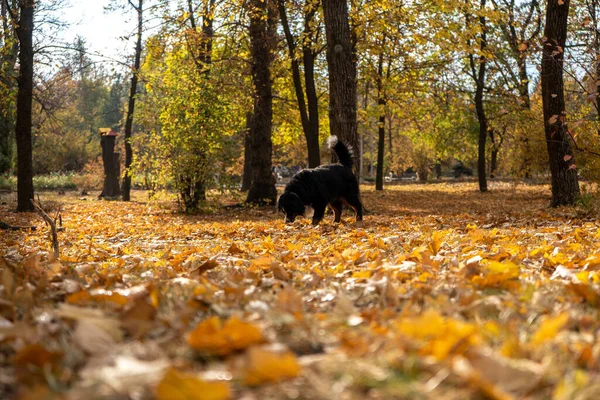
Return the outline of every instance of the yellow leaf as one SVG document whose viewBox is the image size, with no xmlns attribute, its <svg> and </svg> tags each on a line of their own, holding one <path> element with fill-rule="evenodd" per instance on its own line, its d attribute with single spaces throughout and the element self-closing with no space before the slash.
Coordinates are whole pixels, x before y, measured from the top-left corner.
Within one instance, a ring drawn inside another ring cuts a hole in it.
<svg viewBox="0 0 600 400">
<path fill-rule="evenodd" d="M 542 322 L 537 330 L 533 335 L 532 342 L 534 345 L 538 345 L 544 342 L 555 338 L 558 333 L 566 324 L 569 320 L 569 316 L 567 313 L 563 313 L 555 317 L 551 317 L 546 319 Z"/>
<path fill-rule="evenodd" d="M 432 240 L 429 247 L 431 252 L 435 255 L 436 254 L 437 254 L 441 247 L 443 243 L 443 241 L 446 235 L 446 231 L 434 231 L 432 234 Z"/>
<path fill-rule="evenodd" d="M 248 357 L 246 366 L 244 372 L 244 383 L 251 386 L 256 386 L 265 383 L 274 382 L 278 382 L 282 380 L 297 377 L 300 372 L 300 367 L 294 354 L 290 352 L 279 353 L 252 347 L 248 352 Z"/>
<path fill-rule="evenodd" d="M 475 344 L 480 340 L 475 334 L 476 330 L 474 325 L 457 320 L 444 317 L 436 311 L 427 311 L 422 315 L 410 318 L 405 317 L 400 319 L 395 322 L 395 327 L 400 334 L 408 338 L 415 340 L 421 349 L 421 353 L 428 355 L 432 355 L 439 359 L 445 359 L 450 354 L 459 354 L 465 351 L 469 345 Z"/>
<path fill-rule="evenodd" d="M 256 268 L 262 269 L 269 268 L 274 261 L 275 260 L 271 257 L 262 256 L 252 261 L 251 266 L 251 267 Z"/>
<path fill-rule="evenodd" d="M 198 324 L 196 328 L 190 333 L 187 339 L 189 345 L 196 350 L 205 353 L 217 355 L 226 355 L 238 350 L 241 350 L 255 344 L 259 344 L 264 342 L 263 336 L 259 328 L 252 324 L 244 322 L 235 317 L 231 318 L 224 323 L 217 317 L 212 317 Z"/>
<path fill-rule="evenodd" d="M 231 396 L 229 384 L 226 382 L 208 382 L 194 377 L 194 376 L 180 372 L 172 368 L 165 375 L 159 384 L 156 390 L 156 396 L 157 400 L 216 400 L 227 399 Z"/>
</svg>

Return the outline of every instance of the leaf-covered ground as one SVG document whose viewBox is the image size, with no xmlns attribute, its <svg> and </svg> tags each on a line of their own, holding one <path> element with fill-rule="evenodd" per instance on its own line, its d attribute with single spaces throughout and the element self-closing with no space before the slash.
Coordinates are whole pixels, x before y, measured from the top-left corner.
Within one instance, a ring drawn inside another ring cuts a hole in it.
<svg viewBox="0 0 600 400">
<path fill-rule="evenodd" d="M 61 258 L 53 260 L 48 231 L 38 215 L 10 213 L 12 202 L 0 206 L 0 220 L 15 225 L 38 225 L 38 231 L 0 231 L 0 398 L 49 399 L 239 399 L 310 399 L 473 398 L 594 399 L 600 396 L 599 372 L 600 232 L 595 218 L 574 209 L 548 209 L 548 187 L 493 183 L 490 193 L 480 194 L 472 183 L 394 186 L 380 194 L 364 187 L 363 200 L 368 212 L 362 224 L 346 213 L 341 224 L 333 224 L 331 214 L 319 227 L 312 227 L 307 219 L 286 226 L 281 216 L 268 209 L 212 208 L 206 215 L 188 216 L 177 213 L 175 202 L 148 201 L 142 192 L 131 203 L 82 200 L 75 196 L 40 195 L 50 215 L 60 205 L 64 230 L 59 233 Z"/>
</svg>

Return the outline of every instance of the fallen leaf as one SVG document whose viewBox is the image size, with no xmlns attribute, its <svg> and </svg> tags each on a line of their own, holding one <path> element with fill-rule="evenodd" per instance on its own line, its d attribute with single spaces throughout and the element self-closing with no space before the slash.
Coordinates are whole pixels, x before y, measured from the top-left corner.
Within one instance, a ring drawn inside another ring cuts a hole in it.
<svg viewBox="0 0 600 400">
<path fill-rule="evenodd" d="M 209 382 L 179 371 L 173 368 L 170 368 L 158 385 L 156 391 L 156 396 L 157 400 L 222 400 L 231 398 L 231 390 L 228 382 Z"/>
<path fill-rule="evenodd" d="M 279 381 L 296 377 L 300 374 L 300 366 L 294 354 L 290 352 L 276 352 L 255 347 L 248 349 L 246 364 L 244 371 L 244 383 L 250 386 L 255 386 L 267 383 L 279 382 Z"/>
<path fill-rule="evenodd" d="M 535 345 L 539 345 L 547 341 L 554 339 L 562 328 L 566 325 L 569 320 L 569 316 L 566 312 L 553 317 L 548 317 L 541 322 L 537 330 L 532 337 L 532 343 Z"/>
<path fill-rule="evenodd" d="M 252 345 L 263 343 L 264 339 L 260 329 L 252 324 L 244 322 L 235 317 L 233 317 L 223 323 L 216 317 L 212 317 L 198 324 L 194 330 L 188 335 L 187 342 L 194 349 L 200 352 L 217 355 L 226 355 L 236 351 L 244 349 Z"/>
<path fill-rule="evenodd" d="M 214 258 L 208 260 L 201 265 L 197 268 L 189 272 L 193 276 L 199 276 L 206 272 L 206 271 L 211 270 L 219 266 L 219 264 Z"/>
</svg>

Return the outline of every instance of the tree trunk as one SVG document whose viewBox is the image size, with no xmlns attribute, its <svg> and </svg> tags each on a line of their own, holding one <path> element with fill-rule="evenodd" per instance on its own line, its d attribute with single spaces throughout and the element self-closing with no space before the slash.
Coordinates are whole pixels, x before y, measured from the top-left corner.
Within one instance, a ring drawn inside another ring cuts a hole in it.
<svg viewBox="0 0 600 400">
<path fill-rule="evenodd" d="M 541 82 L 545 133 L 551 173 L 552 197 L 551 205 L 556 206 L 573 204 L 580 193 L 577 175 L 577 171 L 575 167 L 572 148 L 566 122 L 563 73 L 564 48 L 566 41 L 568 16 L 570 0 L 549 0 L 547 5 L 542 60 Z"/>
<path fill-rule="evenodd" d="M 12 23 L 11 25 L 7 1 L 0 0 L 0 18 L 2 21 L 2 32 L 3 42 L 0 48 L 0 157 L 0 175 L 8 172 L 12 166 L 14 152 L 13 148 L 14 144 L 15 114 L 13 90 L 15 86 L 14 70 L 18 53 L 18 40 Z"/>
<path fill-rule="evenodd" d="M 380 115 L 378 125 L 378 148 L 377 159 L 376 182 L 376 190 L 383 190 L 383 177 L 384 171 L 383 166 L 384 162 L 385 142 L 385 124 L 386 120 L 385 113 L 385 99 L 383 85 L 383 50 L 379 53 L 378 68 L 377 82 L 378 96 L 378 102 Z M 381 48 L 383 49 L 384 43 L 382 43 Z M 385 35 L 383 41 L 385 43 Z"/>
<path fill-rule="evenodd" d="M 311 2 L 311 0 L 307 0 L 305 7 L 306 11 L 304 23 L 304 36 L 308 39 L 303 41 L 303 46 L 304 80 L 307 100 L 309 124 L 311 136 L 307 144 L 308 154 L 309 168 L 315 167 L 320 165 L 320 158 L 319 135 L 320 130 L 319 119 L 319 111 L 318 96 L 315 81 L 315 60 L 318 54 L 314 47 L 317 42 L 314 33 L 314 21 L 319 3 Z"/>
<path fill-rule="evenodd" d="M 279 15 L 287 43 L 289 56 L 291 60 L 291 65 L 293 84 L 297 101 L 303 130 L 307 144 L 309 168 L 313 168 L 319 165 L 320 161 L 319 153 L 315 154 L 311 154 L 315 147 L 311 145 L 314 135 L 311 130 L 312 126 L 310 123 L 307 107 L 301 80 L 300 67 L 296 54 L 296 44 L 289 25 L 285 4 L 285 0 L 277 0 Z M 318 145 L 316 150 L 319 151 Z M 317 145 L 318 143 L 318 135 L 317 137 Z"/>
<path fill-rule="evenodd" d="M 122 185 L 122 195 L 124 201 L 130 201 L 131 181 L 132 172 L 131 167 L 133 159 L 133 152 L 131 142 L 135 104 L 139 71 L 140 67 L 142 47 L 143 10 L 143 0 L 138 0 L 138 4 L 135 8 L 137 15 L 137 23 L 138 21 L 134 64 L 132 72 L 131 84 L 124 135 L 125 139 L 125 172 Z"/>
<path fill-rule="evenodd" d="M 328 65 L 330 100 L 329 108 L 330 126 L 330 132 L 352 147 L 355 152 L 359 151 L 359 144 L 357 130 L 356 86 L 357 82 L 357 72 L 354 48 L 349 22 L 348 4 L 346 0 L 323 0 L 323 8 L 327 42 L 327 51 L 326 56 Z"/>
<path fill-rule="evenodd" d="M 492 144 L 491 148 L 490 169 L 490 178 L 495 178 L 495 174 L 497 167 L 497 159 L 499 148 L 499 147 L 496 142 L 496 137 L 494 128 L 490 128 L 489 131 L 489 135 L 491 144 Z"/>
<path fill-rule="evenodd" d="M 17 211 L 34 211 L 32 201 L 34 197 L 32 154 L 32 108 L 33 86 L 33 36 L 35 0 L 20 0 L 20 17 L 17 32 L 20 46 L 19 57 L 19 71 L 17 101 L 17 115 L 15 128 L 16 132 L 17 152 L 18 184 L 17 182 L 18 200 Z"/>
<path fill-rule="evenodd" d="M 487 120 L 483 104 L 483 84 L 477 90 L 475 99 L 477 116 L 479 123 L 478 157 L 477 165 L 479 189 L 482 193 L 487 191 L 486 162 L 486 154 L 487 124 Z M 481 67 L 485 73 L 485 62 L 480 62 L 480 69 Z"/>
<path fill-rule="evenodd" d="M 385 145 L 385 114 L 381 113 L 379 118 L 378 129 L 378 151 L 377 158 L 376 181 L 376 190 L 383 190 L 384 159 Z M 385 100 L 382 102 L 378 103 L 383 106 L 385 105 Z"/>
<path fill-rule="evenodd" d="M 104 171 L 104 178 L 103 189 L 99 197 L 111 200 L 115 200 L 120 196 L 119 177 L 118 172 L 120 168 L 119 164 L 120 160 L 119 153 L 114 153 L 116 136 L 110 135 L 103 135 L 101 139 L 102 156 Z"/>
<path fill-rule="evenodd" d="M 241 189 L 239 189 L 243 192 L 248 191 L 251 185 L 252 181 L 252 164 L 251 160 L 252 154 L 250 143 L 252 131 L 252 127 L 251 129 L 253 115 L 250 111 L 246 115 L 246 128 L 243 135 L 244 139 L 244 162 L 242 178 Z"/>
<path fill-rule="evenodd" d="M 272 172 L 272 102 L 273 98 L 272 91 L 272 83 L 270 70 L 273 50 L 275 46 L 276 10 L 271 0 L 248 0 L 247 4 L 249 9 L 250 19 L 250 33 L 252 64 L 252 77 L 255 91 L 253 120 L 252 121 L 250 138 L 252 181 L 247 197 L 246 202 L 260 204 L 274 204 L 277 196 L 275 185 L 275 179 Z"/>
<path fill-rule="evenodd" d="M 486 59 L 483 53 L 487 45 L 487 29 L 485 16 L 480 15 L 479 20 L 479 25 L 481 29 L 479 40 L 479 47 L 480 53 L 476 61 L 474 53 L 469 54 L 469 59 L 471 71 L 476 87 L 475 97 L 474 100 L 477 118 L 479 123 L 478 152 L 478 160 L 477 164 L 479 189 L 482 193 L 488 190 L 487 186 L 486 165 L 486 143 L 488 132 L 488 123 L 484 107 L 483 95 L 485 87 Z M 480 0 L 480 12 L 485 9 L 487 0 Z M 467 28 L 469 25 L 471 16 L 467 14 Z"/>
<path fill-rule="evenodd" d="M 531 110 L 531 104 L 529 92 L 529 80 L 526 60 L 524 52 L 519 52 L 518 64 L 520 85 L 519 84 L 519 89 L 522 105 L 522 109 L 527 110 Z M 524 153 L 523 151 L 523 163 L 522 168 L 524 172 L 524 177 L 529 179 L 531 172 L 531 148 L 529 138 L 526 136 L 523 140 Z"/>
<path fill-rule="evenodd" d="M 600 100 L 599 96 L 600 90 L 600 33 L 598 24 L 597 7 L 597 0 L 592 0 L 587 2 L 588 12 L 592 21 L 591 26 L 592 33 L 594 40 L 594 44 L 593 44 L 595 59 L 596 87 L 596 98 L 594 103 L 596 108 L 597 133 L 600 137 Z"/>
</svg>

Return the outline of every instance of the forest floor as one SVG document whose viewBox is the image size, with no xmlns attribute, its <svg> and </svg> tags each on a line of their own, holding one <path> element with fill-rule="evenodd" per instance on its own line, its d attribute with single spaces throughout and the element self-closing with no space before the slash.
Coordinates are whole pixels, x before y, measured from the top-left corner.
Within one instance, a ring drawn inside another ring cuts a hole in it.
<svg viewBox="0 0 600 400">
<path fill-rule="evenodd" d="M 479 194 L 474 183 L 397 185 L 379 193 L 366 186 L 361 197 L 368 211 L 362 223 L 355 223 L 352 213 L 345 213 L 341 224 L 333 224 L 331 214 L 316 228 L 305 218 L 289 226 L 271 209 L 208 206 L 204 215 L 187 216 L 178 212 L 174 200 L 148 201 L 146 193 L 136 192 L 131 203 L 100 201 L 69 194 L 40 193 L 41 203 L 52 217 L 60 207 L 63 231 L 58 232 L 60 258 L 53 258 L 48 230 L 38 214 L 12 214 L 14 196 L 3 195 L 0 220 L 13 225 L 38 225 L 38 230 L 0 231 L 0 398 L 43 399 L 424 399 L 513 398 L 600 399 L 600 232 L 595 215 L 580 208 L 549 209 L 549 187 L 493 182 L 489 193 Z"/>
</svg>

